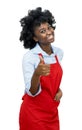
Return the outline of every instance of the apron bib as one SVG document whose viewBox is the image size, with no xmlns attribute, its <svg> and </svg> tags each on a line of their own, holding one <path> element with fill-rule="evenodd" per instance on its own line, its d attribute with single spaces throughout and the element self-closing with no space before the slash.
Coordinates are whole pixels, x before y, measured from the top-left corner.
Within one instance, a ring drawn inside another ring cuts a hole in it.
<svg viewBox="0 0 82 130">
<path fill-rule="evenodd" d="M 22 99 L 23 99 L 23 101 L 21 105 L 19 117 L 19 120 L 20 130 L 59 130 L 59 121 L 58 110 L 57 108 L 60 102 L 54 100 L 56 94 L 59 88 L 62 76 L 62 69 L 58 61 L 57 56 L 55 56 L 56 60 L 56 63 L 52 64 L 50 64 L 50 74 L 47 76 L 41 76 L 40 79 L 41 89 L 42 89 L 41 93 L 34 97 L 32 97 L 27 94 L 24 95 Z"/>
</svg>

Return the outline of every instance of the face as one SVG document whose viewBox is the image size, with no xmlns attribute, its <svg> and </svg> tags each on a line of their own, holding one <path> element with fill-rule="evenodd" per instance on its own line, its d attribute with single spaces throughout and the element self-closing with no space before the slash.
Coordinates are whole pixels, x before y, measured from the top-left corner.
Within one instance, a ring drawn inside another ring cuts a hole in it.
<svg viewBox="0 0 82 130">
<path fill-rule="evenodd" d="M 43 45 L 49 44 L 53 42 L 54 42 L 54 30 L 49 23 L 43 23 L 39 26 L 35 27 L 34 32 L 35 35 L 33 39 L 37 42 L 41 43 L 39 44 L 45 44 Z"/>
</svg>

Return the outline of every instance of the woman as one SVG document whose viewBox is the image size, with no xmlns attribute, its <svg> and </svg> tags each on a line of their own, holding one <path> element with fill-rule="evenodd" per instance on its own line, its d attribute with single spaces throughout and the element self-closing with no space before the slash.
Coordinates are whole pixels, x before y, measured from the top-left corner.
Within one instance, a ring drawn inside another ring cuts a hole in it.
<svg viewBox="0 0 82 130">
<path fill-rule="evenodd" d="M 60 100 L 62 96 L 62 92 L 60 88 L 59 88 L 62 76 L 62 69 L 60 65 L 60 62 L 62 58 L 63 54 L 62 50 L 58 48 L 51 45 L 52 41 L 53 43 L 55 39 L 55 35 L 54 32 L 55 28 L 54 24 L 56 23 L 54 17 L 50 11 L 45 9 L 43 12 L 41 7 L 39 7 L 34 10 L 29 10 L 28 15 L 21 19 L 21 23 L 22 29 L 20 36 L 20 40 L 25 44 L 23 44 L 25 48 L 29 49 L 29 51 L 24 55 L 23 60 L 23 70 L 25 85 L 25 93 L 22 99 L 23 99 L 20 110 L 19 119 L 20 130 L 59 130 L 59 124 L 58 107 Z"/>
</svg>

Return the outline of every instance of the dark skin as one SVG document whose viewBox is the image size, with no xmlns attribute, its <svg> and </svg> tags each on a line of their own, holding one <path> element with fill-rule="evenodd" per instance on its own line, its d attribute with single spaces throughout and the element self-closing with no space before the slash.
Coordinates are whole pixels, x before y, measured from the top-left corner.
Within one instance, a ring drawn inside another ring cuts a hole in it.
<svg viewBox="0 0 82 130">
<path fill-rule="evenodd" d="M 47 23 L 42 23 L 42 24 L 34 29 L 34 34 L 36 35 L 32 38 L 37 42 L 39 42 L 39 44 L 43 51 L 44 50 L 49 56 L 52 52 L 53 53 L 51 48 L 51 44 L 54 40 L 54 29 Z M 50 64 L 44 64 L 44 61 L 42 57 L 38 57 L 40 58 L 40 61 L 37 67 L 34 72 L 33 77 L 32 75 L 31 86 L 30 91 L 33 95 L 36 94 L 37 90 L 38 91 L 40 83 L 40 76 L 46 76 L 50 74 Z M 60 100 L 62 96 L 62 93 L 61 89 L 59 89 L 55 97 L 54 96 L 54 100 L 58 101 Z"/>
</svg>

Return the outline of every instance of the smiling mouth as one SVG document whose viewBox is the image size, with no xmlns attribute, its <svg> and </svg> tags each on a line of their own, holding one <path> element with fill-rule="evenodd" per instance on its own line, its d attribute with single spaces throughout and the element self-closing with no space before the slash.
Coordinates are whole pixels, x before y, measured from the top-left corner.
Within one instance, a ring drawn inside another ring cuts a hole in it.
<svg viewBox="0 0 82 130">
<path fill-rule="evenodd" d="M 54 36 L 52 35 L 48 36 L 47 37 L 48 40 L 54 39 Z"/>
</svg>

